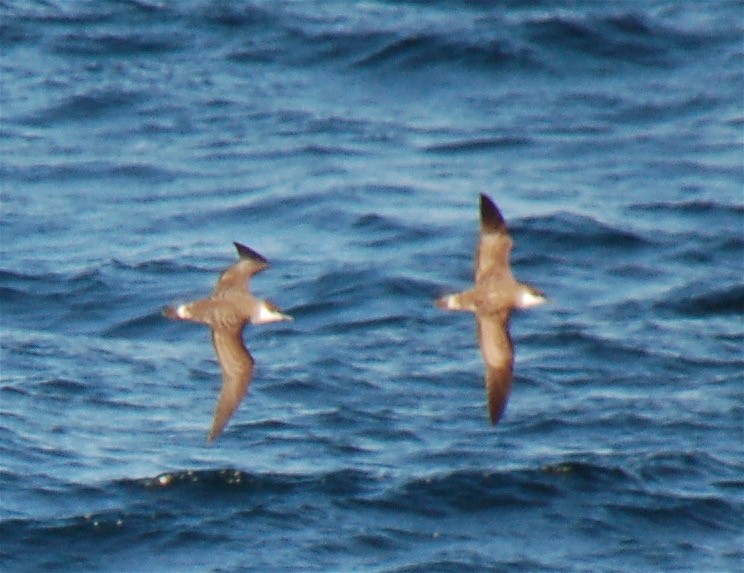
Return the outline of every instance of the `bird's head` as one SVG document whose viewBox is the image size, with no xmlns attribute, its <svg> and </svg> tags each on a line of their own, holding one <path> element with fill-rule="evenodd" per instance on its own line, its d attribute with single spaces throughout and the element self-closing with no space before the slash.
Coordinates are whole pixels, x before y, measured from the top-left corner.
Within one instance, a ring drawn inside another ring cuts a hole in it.
<svg viewBox="0 0 744 573">
<path fill-rule="evenodd" d="M 290 321 L 294 319 L 290 316 L 285 314 L 273 303 L 267 300 L 261 300 L 253 316 L 251 322 L 254 324 L 263 324 L 282 321 Z"/>
<path fill-rule="evenodd" d="M 520 284 L 521 288 L 519 291 L 517 296 L 516 307 L 520 309 L 528 309 L 546 303 L 548 299 L 542 291 L 530 285 L 524 284 Z"/>
</svg>

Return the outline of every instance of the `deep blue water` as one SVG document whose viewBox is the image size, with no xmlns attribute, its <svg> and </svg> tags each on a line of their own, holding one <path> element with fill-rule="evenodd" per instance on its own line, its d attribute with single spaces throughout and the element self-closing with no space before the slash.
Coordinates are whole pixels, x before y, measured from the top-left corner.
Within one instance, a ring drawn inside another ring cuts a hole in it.
<svg viewBox="0 0 744 573">
<path fill-rule="evenodd" d="M 739 1 L 304 1 L 0 1 L 0 182 L 0 571 L 501 571 L 505 572 L 744 571 L 744 4 Z M 515 275 L 543 289 L 552 301 L 511 321 L 517 356 L 515 387 L 503 421 L 494 428 L 487 423 L 483 375 L 472 316 L 434 309 L 435 297 L 471 284 L 479 191 L 492 195 L 513 229 Z M 220 380 L 207 329 L 161 318 L 163 306 L 206 294 L 235 255 L 231 241 L 241 241 L 265 255 L 273 265 L 253 281 L 254 287 L 297 319 L 245 331 L 258 368 L 248 397 L 215 445 L 205 445 Z"/>
</svg>

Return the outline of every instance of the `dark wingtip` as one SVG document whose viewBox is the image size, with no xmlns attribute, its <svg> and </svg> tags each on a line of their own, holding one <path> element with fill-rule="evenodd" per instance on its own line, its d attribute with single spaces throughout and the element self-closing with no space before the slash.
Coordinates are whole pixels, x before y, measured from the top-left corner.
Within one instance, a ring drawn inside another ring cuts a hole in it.
<svg viewBox="0 0 744 573">
<path fill-rule="evenodd" d="M 507 230 L 506 223 L 500 211 L 493 201 L 486 195 L 482 193 L 480 193 L 480 200 L 481 226 L 483 230 L 493 232 L 502 232 Z"/>
<path fill-rule="evenodd" d="M 238 242 L 233 242 L 237 250 L 238 254 L 241 259 L 248 259 L 253 261 L 264 265 L 268 265 L 268 261 L 261 255 L 252 249 Z"/>
<path fill-rule="evenodd" d="M 493 426 L 497 425 L 501 418 L 503 414 L 505 408 L 503 406 L 496 409 L 489 409 L 489 420 L 491 425 Z"/>
</svg>

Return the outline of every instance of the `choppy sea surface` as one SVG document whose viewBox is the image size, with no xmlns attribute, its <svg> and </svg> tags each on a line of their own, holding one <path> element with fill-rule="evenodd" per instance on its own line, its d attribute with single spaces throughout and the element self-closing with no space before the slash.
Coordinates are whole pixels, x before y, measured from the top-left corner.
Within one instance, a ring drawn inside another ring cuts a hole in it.
<svg viewBox="0 0 744 573">
<path fill-rule="evenodd" d="M 0 571 L 217 571 L 511 572 L 744 571 L 744 4 L 739 1 L 273 1 L 1 1 L 0 10 Z M 480 191 L 492 195 L 511 225 L 514 274 L 546 291 L 551 303 L 512 318 L 516 382 L 505 416 L 496 428 L 487 423 L 482 365 L 472 316 L 434 309 L 435 297 L 471 285 Z M 235 255 L 232 240 L 248 244 L 273 263 L 251 285 L 295 317 L 295 322 L 246 329 L 245 338 L 258 364 L 251 391 L 217 443 L 205 444 L 221 376 L 205 327 L 163 319 L 162 307 L 205 295 Z"/>
</svg>

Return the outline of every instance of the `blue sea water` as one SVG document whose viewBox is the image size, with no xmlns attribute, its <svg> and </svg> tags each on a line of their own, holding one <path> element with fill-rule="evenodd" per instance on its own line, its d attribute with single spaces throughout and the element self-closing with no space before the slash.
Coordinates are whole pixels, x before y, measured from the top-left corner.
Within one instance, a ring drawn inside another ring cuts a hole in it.
<svg viewBox="0 0 744 573">
<path fill-rule="evenodd" d="M 744 571 L 744 3 L 731 0 L 555 1 L 124 1 L 0 0 L 0 571 L 215 571 L 513 572 Z M 487 424 L 482 366 L 472 316 L 434 309 L 435 297 L 471 285 L 480 191 L 490 193 L 511 225 L 515 275 L 545 290 L 551 303 L 512 318 L 516 382 L 505 416 L 496 428 Z M 246 329 L 245 338 L 258 364 L 249 394 L 221 438 L 210 447 L 205 441 L 221 379 L 206 328 L 163 319 L 162 307 L 204 295 L 235 256 L 232 240 L 249 244 L 272 262 L 251 286 L 294 316 L 295 322 Z"/>
</svg>

